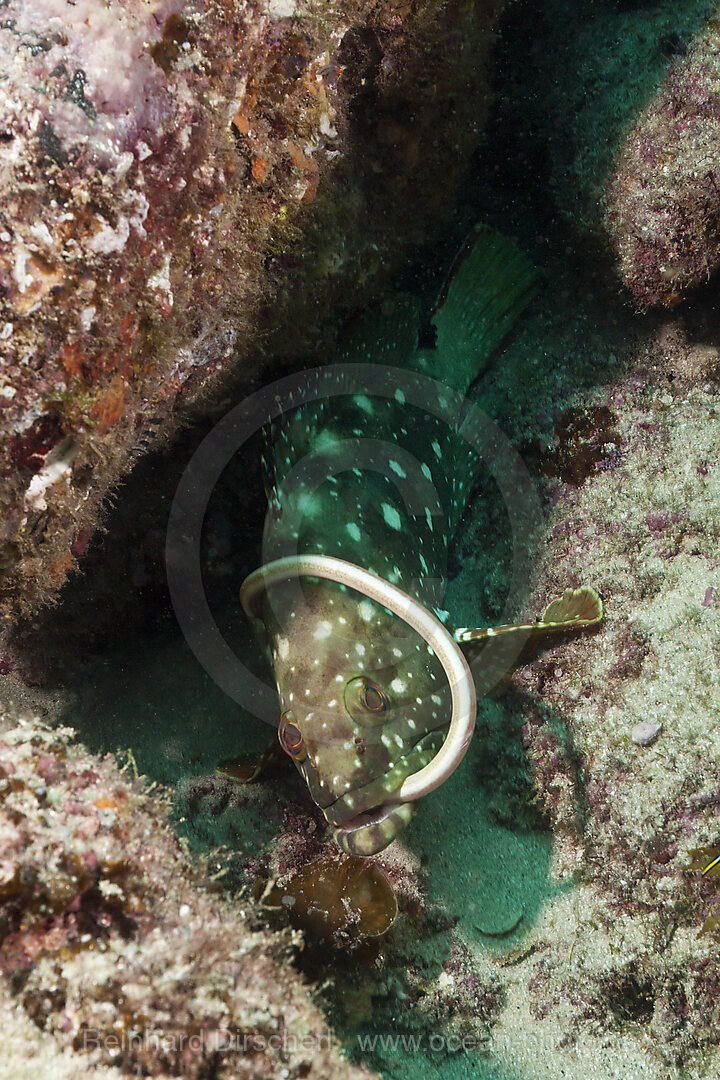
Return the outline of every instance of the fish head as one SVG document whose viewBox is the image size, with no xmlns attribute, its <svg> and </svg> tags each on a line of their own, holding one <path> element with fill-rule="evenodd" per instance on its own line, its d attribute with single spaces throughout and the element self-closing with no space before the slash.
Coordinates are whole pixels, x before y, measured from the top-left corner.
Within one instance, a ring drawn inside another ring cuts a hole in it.
<svg viewBox="0 0 720 1080">
<path fill-rule="evenodd" d="M 262 625 L 280 697 L 279 741 L 306 781 L 311 796 L 333 828 L 335 840 L 344 851 L 370 856 L 390 843 L 412 817 L 416 804 L 397 798 L 404 780 L 424 767 L 442 746 L 450 718 L 450 692 L 440 661 L 424 639 L 385 607 L 333 581 L 304 579 L 302 603 L 298 605 L 281 585 L 270 586 L 263 602 Z"/>
</svg>

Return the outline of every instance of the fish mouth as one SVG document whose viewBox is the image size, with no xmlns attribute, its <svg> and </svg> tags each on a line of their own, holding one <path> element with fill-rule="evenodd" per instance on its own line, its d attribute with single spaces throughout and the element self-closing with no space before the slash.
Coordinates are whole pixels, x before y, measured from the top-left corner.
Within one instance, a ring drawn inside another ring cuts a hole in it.
<svg viewBox="0 0 720 1080">
<path fill-rule="evenodd" d="M 323 813 L 328 823 L 336 827 L 347 827 L 368 812 L 377 813 L 389 806 L 395 807 L 406 804 L 393 801 L 393 795 L 402 785 L 405 779 L 424 766 L 437 753 L 445 737 L 445 731 L 437 730 L 425 734 L 408 752 L 400 758 L 384 773 L 375 777 L 363 786 L 348 791 L 329 804 L 321 807 Z"/>
<path fill-rule="evenodd" d="M 375 854 L 387 847 L 408 824 L 417 808 L 417 802 L 400 803 L 386 802 L 370 810 L 356 814 L 342 825 L 333 830 L 333 838 L 340 848 L 347 853 L 367 857 Z"/>
<path fill-rule="evenodd" d="M 328 805 L 320 807 L 329 824 L 338 827 L 342 826 L 365 813 L 371 812 L 386 803 L 380 801 L 384 796 L 386 800 L 390 799 L 393 791 L 400 787 L 405 776 L 399 776 L 396 783 L 394 775 L 390 780 L 392 770 L 371 780 L 363 787 L 354 789 L 347 792 Z"/>
</svg>

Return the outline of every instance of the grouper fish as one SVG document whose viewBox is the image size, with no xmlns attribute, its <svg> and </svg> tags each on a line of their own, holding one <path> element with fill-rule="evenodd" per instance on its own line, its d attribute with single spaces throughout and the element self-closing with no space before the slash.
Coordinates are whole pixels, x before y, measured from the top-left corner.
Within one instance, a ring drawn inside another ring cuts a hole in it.
<svg viewBox="0 0 720 1080">
<path fill-rule="evenodd" d="M 421 798 L 442 783 L 460 762 L 472 734 L 476 710 L 475 685 L 463 651 L 499 635 L 522 635 L 592 625 L 602 618 L 602 603 L 593 588 L 568 589 L 538 621 L 450 633 L 442 606 L 447 577 L 448 546 L 484 457 L 471 431 L 472 412 L 465 403 L 466 391 L 537 290 L 537 272 L 511 242 L 485 226 L 477 228 L 461 253 L 428 323 L 417 299 L 402 295 L 357 319 L 344 338 L 338 363 L 300 386 L 298 404 L 269 425 L 264 459 L 268 502 L 262 566 L 243 582 L 240 598 L 274 671 L 279 697 L 279 741 L 296 765 L 343 851 L 367 857 L 383 849 L 408 824 Z"/>
</svg>

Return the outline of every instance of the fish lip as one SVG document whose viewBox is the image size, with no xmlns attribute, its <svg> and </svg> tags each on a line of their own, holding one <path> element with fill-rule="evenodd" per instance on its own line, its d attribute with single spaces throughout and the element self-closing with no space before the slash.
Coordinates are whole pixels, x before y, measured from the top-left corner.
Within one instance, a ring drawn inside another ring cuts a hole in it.
<svg viewBox="0 0 720 1080">
<path fill-rule="evenodd" d="M 379 779 L 382 783 L 383 777 L 377 777 L 362 787 L 345 792 L 331 803 L 320 808 L 329 824 L 336 828 L 340 827 L 362 814 L 372 811 L 382 805 L 386 805 L 391 799 L 392 792 L 382 788 L 382 793 L 385 797 L 382 803 L 378 803 L 377 798 L 378 793 L 377 788 Z M 352 797 L 352 805 L 348 805 L 348 797 Z M 398 789 L 402 782 L 402 777 L 397 784 Z"/>
<path fill-rule="evenodd" d="M 377 824 L 393 807 L 403 805 L 398 801 L 394 801 L 389 799 L 368 809 L 357 813 L 339 825 L 334 825 L 334 831 L 343 833 L 352 831 L 357 828 L 364 827 Z"/>
</svg>

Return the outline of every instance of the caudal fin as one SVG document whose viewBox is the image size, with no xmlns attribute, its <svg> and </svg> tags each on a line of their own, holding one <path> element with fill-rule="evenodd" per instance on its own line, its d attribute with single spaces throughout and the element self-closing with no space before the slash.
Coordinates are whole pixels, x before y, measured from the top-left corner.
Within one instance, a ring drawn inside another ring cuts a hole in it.
<svg viewBox="0 0 720 1080">
<path fill-rule="evenodd" d="M 433 374 L 464 394 L 470 384 L 485 367 L 489 358 L 537 291 L 539 283 L 538 272 L 526 256 L 522 254 L 511 240 L 487 226 L 481 225 L 475 228 L 456 259 L 432 319 L 437 334 Z"/>
</svg>

